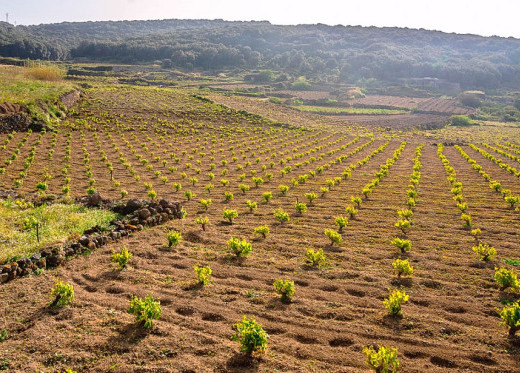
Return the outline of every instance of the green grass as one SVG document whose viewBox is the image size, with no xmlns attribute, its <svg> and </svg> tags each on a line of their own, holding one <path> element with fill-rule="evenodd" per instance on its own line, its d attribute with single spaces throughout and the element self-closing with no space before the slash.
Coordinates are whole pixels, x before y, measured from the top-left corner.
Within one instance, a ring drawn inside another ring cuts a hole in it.
<svg viewBox="0 0 520 373">
<path fill-rule="evenodd" d="M 333 107 L 313 106 L 302 105 L 298 106 L 294 106 L 294 108 L 301 111 L 327 115 L 388 115 L 403 114 L 408 112 L 405 110 L 388 109 L 370 108 L 351 108 Z"/>
<path fill-rule="evenodd" d="M 79 234 L 98 224 L 103 228 L 108 228 L 108 223 L 116 217 L 115 213 L 107 210 L 89 209 L 79 205 L 54 204 L 49 206 L 43 205 L 39 207 L 22 209 L 12 200 L 0 201 L 0 263 L 33 254 L 46 245 L 65 239 L 73 233 Z M 23 220 L 33 217 L 39 222 L 40 243 L 37 243 L 36 229 L 25 230 Z"/>
<path fill-rule="evenodd" d="M 61 114 L 57 114 L 60 110 L 58 103 L 60 96 L 72 90 L 74 85 L 64 80 L 50 81 L 41 80 L 31 77 L 35 68 L 30 68 L 15 66 L 6 66 L 0 65 L 0 103 L 8 102 L 23 105 L 27 107 L 31 115 L 48 123 L 53 121 Z"/>
</svg>

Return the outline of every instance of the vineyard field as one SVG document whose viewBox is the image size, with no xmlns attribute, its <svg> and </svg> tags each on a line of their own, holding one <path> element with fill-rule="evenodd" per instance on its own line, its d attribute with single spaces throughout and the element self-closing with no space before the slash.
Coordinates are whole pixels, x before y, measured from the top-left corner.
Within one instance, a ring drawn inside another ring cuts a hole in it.
<svg viewBox="0 0 520 373">
<path fill-rule="evenodd" d="M 520 131 L 517 127 L 483 126 L 471 129 L 406 130 L 457 110 L 466 111 L 442 100 L 396 98 L 395 106 L 409 109 L 416 106 L 430 114 L 392 114 L 380 119 L 366 115 L 330 116 L 301 112 L 263 100 L 226 95 L 189 88 L 159 88 L 94 84 L 82 92 L 82 98 L 54 130 L 0 134 L 0 188 L 31 198 L 45 193 L 58 199 L 80 197 L 97 192 L 107 199 L 167 199 L 181 202 L 187 216 L 139 232 L 68 261 L 63 266 L 0 284 L 0 331 L 9 330 L 9 337 L 0 343 L 0 360 L 14 372 L 36 371 L 61 372 L 68 368 L 81 372 L 354 372 L 367 371 L 363 346 L 396 346 L 402 372 L 455 371 L 488 372 L 520 372 L 520 334 L 509 336 L 498 312 L 519 299 L 518 289 L 501 290 L 494 278 L 496 267 L 508 268 L 518 273 L 520 213 L 510 198 L 520 194 Z M 258 321 L 269 335 L 267 352 L 250 357 L 240 353 L 232 328 L 245 315 Z M 162 312 L 151 330 L 143 329 L 128 312 L 131 296 L 144 297 L 150 294 L 161 303 Z M 47 307 L 52 300 L 50 292 L 58 279 L 74 285 L 75 299 L 71 306 L 59 310 Z M 382 302 L 397 288 L 410 295 L 399 316 L 391 316 Z M 289 302 L 281 301 L 272 284 L 278 279 L 294 280 L 295 293 Z M 250 242 L 253 250 L 246 258 L 233 255 L 227 247 L 232 236 Z M 125 270 L 114 270 L 113 255 L 124 247 L 133 254 Z M 496 248 L 496 258 L 483 261 L 472 249 L 480 243 Z M 197 283 L 194 266 L 211 266 L 210 284 Z M 394 265 L 397 259 L 408 260 L 414 276 L 397 275 Z M 307 250 L 322 251 L 326 259 L 315 267 L 307 259 Z M 171 231 L 181 232 L 180 243 L 169 245 L 167 235 Z M 411 247 L 399 247 L 396 239 L 409 242 Z M 268 226 L 265 236 L 254 228 Z M 226 211 L 237 211 L 234 219 Z"/>
</svg>

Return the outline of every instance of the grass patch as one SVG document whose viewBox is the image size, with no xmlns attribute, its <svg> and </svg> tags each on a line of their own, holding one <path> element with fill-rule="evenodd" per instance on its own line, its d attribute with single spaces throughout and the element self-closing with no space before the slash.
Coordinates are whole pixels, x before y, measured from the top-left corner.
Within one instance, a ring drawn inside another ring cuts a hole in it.
<svg viewBox="0 0 520 373">
<path fill-rule="evenodd" d="M 409 112 L 405 110 L 392 109 L 370 108 L 357 108 L 351 107 L 347 108 L 337 107 L 310 106 L 305 105 L 301 105 L 293 107 L 299 111 L 315 113 L 325 115 L 390 115 L 403 114 Z"/>
<path fill-rule="evenodd" d="M 28 108 L 31 115 L 37 119 L 49 123 L 54 122 L 60 115 L 61 108 L 59 102 L 60 96 L 74 89 L 74 85 L 62 79 L 64 73 L 62 69 L 51 65 L 46 65 L 31 67 L 27 67 L 0 65 L 0 103 L 8 102 L 22 105 Z"/>
<path fill-rule="evenodd" d="M 0 263 L 33 254 L 46 245 L 66 238 L 72 234 L 79 234 L 96 225 L 107 228 L 110 221 L 116 218 L 116 214 L 107 210 L 91 209 L 78 205 L 54 204 L 49 206 L 43 205 L 39 207 L 23 209 L 11 199 L 0 202 Z M 25 229 L 24 222 L 33 218 L 39 223 L 40 242 L 38 244 L 35 228 Z"/>
</svg>

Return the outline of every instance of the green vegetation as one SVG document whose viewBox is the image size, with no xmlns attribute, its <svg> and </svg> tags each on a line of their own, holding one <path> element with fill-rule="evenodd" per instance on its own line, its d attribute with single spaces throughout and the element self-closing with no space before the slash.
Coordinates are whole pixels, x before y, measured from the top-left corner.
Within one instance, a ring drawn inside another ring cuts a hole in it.
<svg viewBox="0 0 520 373">
<path fill-rule="evenodd" d="M 278 279 L 274 281 L 273 285 L 275 289 L 276 292 L 281 295 L 281 299 L 283 302 L 287 302 L 291 299 L 295 292 L 295 290 L 294 281 L 292 281 L 288 279 L 284 280 L 280 279 Z"/>
<path fill-rule="evenodd" d="M 139 298 L 132 295 L 130 304 L 129 313 L 133 314 L 137 323 L 143 324 L 145 328 L 149 329 L 153 327 L 153 319 L 159 319 L 161 312 L 161 307 L 159 301 L 155 301 L 151 294 L 144 298 Z"/>
<path fill-rule="evenodd" d="M 0 103 L 6 102 L 18 104 L 25 106 L 28 110 L 31 116 L 38 120 L 41 120 L 49 124 L 53 123 L 64 116 L 64 109 L 59 102 L 59 97 L 75 88 L 70 82 L 62 80 L 63 70 L 56 66 L 48 64 L 48 65 L 29 67 L 5 66 L 0 66 Z"/>
<path fill-rule="evenodd" d="M 304 105 L 295 106 L 296 109 L 304 112 L 308 112 L 325 115 L 390 115 L 403 114 L 408 112 L 404 110 L 392 109 L 364 108 L 342 107 L 309 106 Z"/>
<path fill-rule="evenodd" d="M 306 263 L 314 267 L 319 267 L 325 264 L 326 260 L 326 258 L 324 254 L 323 249 L 315 250 L 311 249 L 306 250 L 306 255 L 305 259 Z"/>
<path fill-rule="evenodd" d="M 181 232 L 175 231 L 170 231 L 167 233 L 168 247 L 175 247 L 178 245 L 182 238 L 182 236 Z"/>
<path fill-rule="evenodd" d="M 130 251 L 125 248 L 123 248 L 120 253 L 114 253 L 112 258 L 112 262 L 116 263 L 119 265 L 120 269 L 124 269 L 133 255 Z"/>
<path fill-rule="evenodd" d="M 408 259 L 403 260 L 399 259 L 396 259 L 392 264 L 392 265 L 396 272 L 398 277 L 405 276 L 412 276 L 413 272 L 413 268 L 410 264 L 408 260 Z"/>
<path fill-rule="evenodd" d="M 516 302 L 503 308 L 500 312 L 500 316 L 502 320 L 501 325 L 509 327 L 509 335 L 514 336 L 519 329 L 520 331 L 520 303 Z"/>
<path fill-rule="evenodd" d="M 9 199 L 0 202 L 0 235 L 2 239 L 0 243 L 0 264 L 13 259 L 31 255 L 46 245 L 56 242 L 73 234 L 81 234 L 86 230 L 98 224 L 103 229 L 108 229 L 108 223 L 118 216 L 107 210 L 91 209 L 75 204 L 63 204 L 59 203 L 34 207 L 23 208 L 13 200 Z M 34 229 L 29 229 L 28 223 L 32 228 L 32 223 L 37 222 L 40 239 L 39 243 Z"/>
<path fill-rule="evenodd" d="M 50 294 L 56 298 L 51 302 L 50 307 L 61 307 L 67 305 L 71 305 L 74 300 L 74 290 L 73 285 L 68 283 L 64 283 L 58 280 L 55 285 Z"/>
<path fill-rule="evenodd" d="M 366 356 L 366 362 L 372 369 L 378 373 L 387 373 L 391 372 L 393 373 L 397 372 L 397 368 L 399 367 L 399 362 L 397 358 L 397 348 L 383 346 L 379 347 L 377 351 L 371 346 L 369 347 L 364 347 L 363 352 Z"/>
<path fill-rule="evenodd" d="M 257 323 L 253 318 L 249 319 L 244 315 L 241 322 L 238 323 L 233 326 L 235 333 L 232 337 L 233 341 L 237 341 L 241 344 L 240 350 L 249 355 L 256 352 L 261 353 L 265 352 L 269 336 L 262 328 L 261 324 Z"/>
<path fill-rule="evenodd" d="M 402 315 L 401 306 L 403 302 L 407 302 L 409 299 L 409 295 L 406 294 L 404 290 L 403 291 L 399 290 L 395 290 L 390 293 L 388 298 L 385 298 L 383 302 L 386 309 L 388 309 L 389 314 L 395 316 Z"/>
<path fill-rule="evenodd" d="M 517 277 L 516 273 L 512 270 L 505 268 L 495 268 L 494 278 L 496 282 L 500 287 L 502 291 L 506 290 L 508 288 L 515 290 L 520 290 L 520 284 Z"/>
<path fill-rule="evenodd" d="M 210 283 L 210 277 L 212 273 L 212 269 L 208 266 L 204 267 L 201 267 L 195 264 L 194 269 L 195 273 L 198 279 L 198 283 L 202 285 L 206 285 Z"/>
<path fill-rule="evenodd" d="M 237 257 L 244 257 L 248 255 L 252 250 L 252 244 L 245 240 L 246 239 L 240 240 L 239 238 L 233 237 L 231 239 L 227 241 L 227 245 L 229 250 Z"/>
<path fill-rule="evenodd" d="M 473 122 L 468 116 L 462 115 L 455 115 L 451 117 L 451 124 L 454 126 L 462 126 L 462 127 L 466 126 L 470 126 L 474 123 Z"/>
<path fill-rule="evenodd" d="M 263 226 L 259 226 L 254 229 L 254 233 L 257 234 L 261 235 L 264 239 L 266 238 L 270 231 L 269 227 L 266 225 L 261 225 Z"/>
</svg>

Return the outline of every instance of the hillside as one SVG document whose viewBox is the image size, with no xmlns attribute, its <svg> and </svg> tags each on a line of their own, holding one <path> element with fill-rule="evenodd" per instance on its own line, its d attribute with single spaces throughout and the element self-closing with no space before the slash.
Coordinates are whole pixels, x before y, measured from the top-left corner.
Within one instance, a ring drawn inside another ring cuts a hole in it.
<svg viewBox="0 0 520 373">
<path fill-rule="evenodd" d="M 268 22 L 230 22 L 219 20 L 162 20 L 158 21 L 131 21 L 68 23 L 16 27 L 0 22 L 0 56 L 64 60 L 76 59 L 133 63 L 148 63 L 160 61 L 163 66 L 203 70 L 268 68 L 296 76 L 302 75 L 325 82 L 354 82 L 360 79 L 407 82 L 410 78 L 432 77 L 460 84 L 463 89 L 515 88 L 520 82 L 520 40 L 512 38 L 488 37 L 452 34 L 434 31 L 408 29 L 349 26 L 306 25 L 288 26 L 273 25 Z"/>
</svg>

